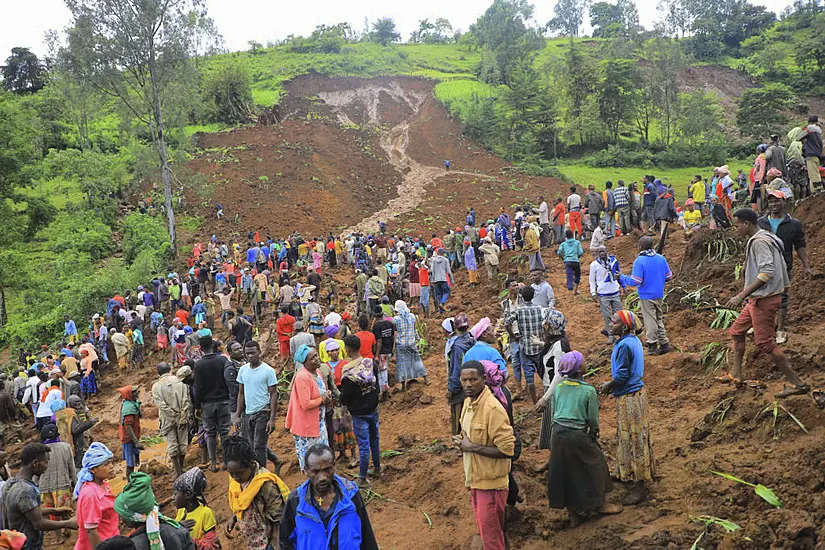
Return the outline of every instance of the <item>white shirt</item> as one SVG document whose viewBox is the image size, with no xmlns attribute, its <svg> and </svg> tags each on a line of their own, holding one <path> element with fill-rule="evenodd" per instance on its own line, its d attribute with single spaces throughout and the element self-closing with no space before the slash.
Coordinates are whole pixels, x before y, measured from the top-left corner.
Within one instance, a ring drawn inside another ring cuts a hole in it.
<svg viewBox="0 0 825 550">
<path fill-rule="evenodd" d="M 32 376 L 27 381 L 23 399 L 22 404 L 29 404 L 30 402 L 34 402 L 37 398 L 37 387 L 40 383 L 40 379 L 36 376 Z"/>
<path fill-rule="evenodd" d="M 325 326 L 341 326 L 342 319 L 341 315 L 336 312 L 331 312 L 325 316 L 324 322 Z"/>
<path fill-rule="evenodd" d="M 577 211 L 581 209 L 581 197 L 577 194 L 574 193 L 567 197 L 567 205 L 568 211 Z"/>
<path fill-rule="evenodd" d="M 591 251 L 598 247 L 603 246 L 606 241 L 606 237 L 603 231 L 599 225 L 593 232 L 590 244 Z"/>
<path fill-rule="evenodd" d="M 549 219 L 548 206 L 546 202 L 547 201 L 543 201 L 539 208 L 539 224 L 549 224 Z"/>
<path fill-rule="evenodd" d="M 38 408 L 36 418 L 47 418 L 53 415 L 51 408 L 52 403 L 61 398 L 61 392 L 59 388 L 53 387 L 49 391 L 45 399 Z"/>
</svg>

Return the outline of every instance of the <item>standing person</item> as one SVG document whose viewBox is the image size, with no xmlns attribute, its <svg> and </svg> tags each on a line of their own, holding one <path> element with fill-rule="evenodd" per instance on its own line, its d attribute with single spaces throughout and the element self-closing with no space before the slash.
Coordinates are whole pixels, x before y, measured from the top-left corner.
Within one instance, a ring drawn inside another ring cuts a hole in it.
<svg viewBox="0 0 825 550">
<path fill-rule="evenodd" d="M 172 463 L 176 477 L 182 476 L 184 460 L 189 441 L 189 436 L 191 405 L 188 387 L 171 372 L 171 366 L 166 362 L 161 362 L 156 366 L 159 378 L 152 387 L 152 396 L 158 410 L 160 434 L 164 436 L 167 444 L 167 453 Z"/>
<path fill-rule="evenodd" d="M 354 286 L 355 286 L 356 312 L 359 314 L 365 313 L 367 305 L 366 297 L 367 293 L 368 276 L 360 269 L 356 269 L 356 274 Z"/>
<path fill-rule="evenodd" d="M 533 224 L 529 224 L 525 227 L 522 248 L 523 253 L 528 257 L 530 271 L 545 268 L 541 254 L 541 245 L 545 231 L 542 227 L 542 241 L 540 241 L 539 235 L 533 227 Z"/>
<path fill-rule="evenodd" d="M 544 269 L 531 270 L 532 287 L 534 291 L 534 296 L 533 300 L 534 304 L 542 308 L 551 308 L 555 306 L 556 302 L 552 286 L 546 281 L 546 274 Z"/>
<path fill-rule="evenodd" d="M 419 282 L 420 284 L 420 293 L 419 302 L 424 312 L 425 317 L 429 317 L 430 291 L 430 274 L 429 267 L 426 260 L 422 260 L 417 262 Z"/>
<path fill-rule="evenodd" d="M 78 333 L 77 329 L 76 324 L 68 315 L 64 315 L 64 331 L 63 335 L 68 343 L 77 344 L 78 342 Z"/>
<path fill-rule="evenodd" d="M 551 450 L 551 435 L 553 419 L 549 405 L 556 387 L 564 380 L 560 370 L 560 362 L 565 353 L 572 351 L 566 333 L 566 318 L 560 311 L 546 308 L 543 312 L 543 323 L 545 334 L 545 343 L 542 352 L 542 364 L 544 368 L 542 380 L 545 390 L 542 396 L 535 405 L 536 412 L 542 412 L 541 424 L 539 434 L 538 448 L 542 450 Z M 549 467 L 549 457 L 544 465 L 537 469 L 538 473 L 547 471 Z"/>
<path fill-rule="evenodd" d="M 71 508 L 73 487 L 77 481 L 77 477 L 72 447 L 70 443 L 62 441 L 56 424 L 49 423 L 40 430 L 40 439 L 42 443 L 49 447 L 49 462 L 45 472 L 38 477 L 38 485 L 43 498 L 43 503 L 49 508 Z M 51 519 L 59 519 L 56 515 Z"/>
<path fill-rule="evenodd" d="M 777 312 L 781 305 L 783 291 L 790 283 L 783 254 L 783 244 L 779 237 L 759 227 L 756 213 L 750 209 L 744 208 L 737 211 L 734 215 L 738 236 L 748 238 L 745 253 L 744 289 L 728 301 L 726 307 L 733 309 L 739 307 L 747 300 L 739 316 L 729 330 L 733 343 L 734 353 L 732 371 L 727 377 L 739 386 L 741 382 L 742 363 L 746 347 L 746 333 L 753 327 L 755 342 L 760 351 L 771 358 L 775 366 L 793 386 L 787 386 L 775 397 L 782 398 L 809 393 L 810 388 L 791 368 L 781 348 L 776 343 L 774 331 Z"/>
<path fill-rule="evenodd" d="M 356 442 L 350 413 L 340 400 L 340 389 L 343 370 L 345 362 L 339 358 L 343 350 L 338 340 L 333 340 L 328 349 L 329 360 L 326 366 L 330 373 L 331 383 L 330 388 L 333 392 L 333 399 L 334 405 L 331 420 L 328 413 L 326 420 L 328 433 L 331 425 L 332 438 L 331 442 L 339 453 L 338 459 L 346 459 L 346 452 L 350 451 L 351 458 L 348 466 L 353 469 L 358 463 L 355 447 Z"/>
<path fill-rule="evenodd" d="M 689 187 L 689 194 L 697 208 L 703 216 L 708 214 L 703 210 L 706 200 L 706 196 L 705 185 L 702 179 L 701 175 L 695 175 Z"/>
<path fill-rule="evenodd" d="M 138 399 L 139 395 L 139 390 L 137 386 L 125 386 L 117 389 L 122 399 L 120 414 L 119 436 L 122 447 L 122 453 L 123 459 L 126 463 L 126 479 L 128 480 L 133 472 L 140 464 L 140 451 L 145 448 L 140 441 L 141 433 L 141 426 L 140 419 L 142 415 L 141 408 L 141 403 Z"/>
<path fill-rule="evenodd" d="M 444 304 L 445 305 L 450 296 L 450 286 L 455 284 L 455 280 L 448 260 L 444 249 L 441 248 L 436 251 L 436 255 L 432 257 L 430 268 L 431 273 L 430 278 L 433 288 L 436 308 L 441 313 L 445 312 Z M 422 295 L 423 293 L 423 283 L 422 285 Z"/>
<path fill-rule="evenodd" d="M 781 172 L 781 177 L 785 177 L 787 170 L 785 156 L 785 149 L 780 143 L 778 134 L 772 134 L 770 137 L 770 143 L 765 153 L 766 167 L 766 172 L 772 168 L 775 168 Z"/>
<path fill-rule="evenodd" d="M 152 489 L 152 477 L 142 472 L 135 472 L 114 502 L 114 509 L 124 524 L 132 530 L 129 538 L 137 550 L 154 550 L 158 549 L 173 550 L 194 550 L 195 547 L 187 530 L 174 521 L 159 513 L 159 507 Z"/>
<path fill-rule="evenodd" d="M 182 527 L 189 529 L 190 536 L 197 550 L 220 550 L 221 546 L 217 530 L 217 522 L 213 511 L 207 505 L 204 493 L 207 485 L 205 474 L 198 467 L 194 467 L 176 478 L 172 486 L 174 503 L 177 509 L 176 519 Z"/>
<path fill-rule="evenodd" d="M 795 249 L 802 264 L 806 277 L 812 277 L 812 272 L 808 257 L 804 229 L 801 223 L 786 212 L 786 198 L 782 192 L 769 190 L 767 199 L 768 205 L 768 213 L 759 219 L 758 224 L 760 228 L 773 233 L 784 243 L 783 254 L 789 281 L 792 280 L 793 254 Z M 776 332 L 776 343 L 781 345 L 787 342 L 788 335 L 785 329 L 787 316 L 789 295 L 787 286 L 783 291 L 780 307 L 777 315 Z"/>
<path fill-rule="evenodd" d="M 83 376 L 80 383 L 81 394 L 84 402 L 90 399 L 91 396 L 96 394 L 97 392 L 96 374 L 93 367 L 93 359 L 88 350 L 81 350 L 81 368 L 83 372 Z"/>
<path fill-rule="evenodd" d="M 455 331 L 455 335 L 447 352 L 448 384 L 447 398 L 450 408 L 451 436 L 459 435 L 461 431 L 460 419 L 465 397 L 460 378 L 461 372 L 461 367 L 464 362 L 464 356 L 473 346 L 475 342 L 472 336 L 468 331 L 469 327 L 469 317 L 464 313 L 459 313 L 453 320 L 453 327 Z"/>
<path fill-rule="evenodd" d="M 618 215 L 618 222 L 623 235 L 628 235 L 631 231 L 633 227 L 631 213 L 631 199 L 629 190 L 625 185 L 625 181 L 620 179 L 617 183 L 617 187 L 613 192 L 615 209 Z"/>
<path fill-rule="evenodd" d="M 550 214 L 548 205 L 543 196 L 539 196 L 538 222 L 541 228 L 540 242 L 540 246 L 545 247 L 549 247 L 552 243 L 550 220 Z"/>
<path fill-rule="evenodd" d="M 817 115 L 811 115 L 808 119 L 808 124 L 797 139 L 802 140 L 802 153 L 805 159 L 811 188 L 822 186 L 822 179 L 819 170 L 820 164 L 823 157 L 823 143 L 821 126 Z"/>
<path fill-rule="evenodd" d="M 224 376 L 224 370 L 226 366 L 226 358 L 216 352 L 212 336 L 203 336 L 199 341 L 203 357 L 195 363 L 194 374 L 194 395 L 193 406 L 196 411 L 200 409 L 206 438 L 207 450 L 211 465 L 211 472 L 217 472 L 217 438 L 220 433 L 221 443 L 229 436 L 231 417 L 229 409 L 229 392 Z M 239 394 L 239 403 L 241 399 Z"/>
<path fill-rule="evenodd" d="M 224 379 L 226 383 L 229 395 L 229 405 L 231 426 L 236 427 L 239 425 L 241 417 L 237 414 L 238 408 L 238 397 L 240 389 L 237 381 L 237 377 L 240 369 L 246 360 L 243 347 L 240 343 L 233 341 L 227 345 L 226 351 L 228 356 L 224 373 Z"/>
<path fill-rule="evenodd" d="M 568 229 L 565 234 L 566 240 L 560 244 L 556 254 L 562 258 L 565 266 L 567 287 L 569 292 L 573 295 L 578 295 L 578 287 L 580 283 L 581 275 L 581 266 L 580 259 L 584 254 L 580 241 L 574 236 L 574 232 Z"/>
<path fill-rule="evenodd" d="M 514 401 L 523 400 L 522 391 L 523 393 L 522 380 L 523 375 L 520 361 L 519 350 L 520 335 L 516 321 L 509 325 L 504 325 L 509 337 L 509 358 L 511 362 L 514 376 L 516 383 L 516 395 L 512 396 Z M 504 298 L 500 304 L 502 311 L 502 318 L 507 319 L 510 314 L 515 312 L 516 308 L 523 302 L 520 293 L 520 286 L 517 280 L 511 279 L 506 282 L 506 286 L 508 291 L 507 297 Z"/>
<path fill-rule="evenodd" d="M 484 238 L 481 245 L 479 248 L 484 257 L 489 282 L 494 282 L 498 275 L 498 270 L 500 261 L 499 256 L 501 249 L 498 245 L 494 243 L 489 236 Z"/>
<path fill-rule="evenodd" d="M 267 440 L 269 435 L 275 428 L 278 406 L 277 386 L 278 380 L 274 369 L 263 361 L 259 343 L 253 340 L 244 345 L 243 350 L 248 362 L 240 368 L 236 379 L 239 389 L 235 417 L 243 420 L 238 426 L 255 450 L 256 459 L 261 468 L 266 468 L 267 458 Z M 275 456 L 276 471 L 280 470 L 281 461 Z"/>
<path fill-rule="evenodd" d="M 420 356 L 417 345 L 419 340 L 416 328 L 416 317 L 410 311 L 406 303 L 399 299 L 394 306 L 396 314 L 392 321 L 396 332 L 396 380 L 402 383 L 402 392 L 406 391 L 409 380 L 423 378 L 425 385 L 429 384 L 426 370 Z"/>
<path fill-rule="evenodd" d="M 470 333 L 475 342 L 471 348 L 464 354 L 464 362 L 475 361 L 483 362 L 488 361 L 496 365 L 502 374 L 502 379 L 506 379 L 507 374 L 506 362 L 500 352 L 493 346 L 497 341 L 495 326 L 488 317 L 484 317 L 470 329 Z"/>
<path fill-rule="evenodd" d="M 643 228 L 646 232 L 652 233 L 654 229 L 654 209 L 655 201 L 658 195 L 657 188 L 654 182 L 654 177 L 649 175 L 645 175 L 643 181 L 644 185 L 643 202 L 643 219 L 646 223 L 646 228 L 644 225 Z"/>
<path fill-rule="evenodd" d="M 324 548 L 374 550 L 379 548 L 372 529 L 365 504 L 355 483 L 335 474 L 335 456 L 329 445 L 317 444 L 309 448 L 305 456 L 307 480 L 289 495 L 283 512 L 279 534 L 280 550 L 294 550 L 306 548 Z"/>
<path fill-rule="evenodd" d="M 567 198 L 566 204 L 569 215 L 569 225 L 577 240 L 583 237 L 581 212 L 582 206 L 582 198 L 577 194 L 575 186 L 570 186 L 570 194 Z"/>
<path fill-rule="evenodd" d="M 583 358 L 579 351 L 570 351 L 560 358 L 559 371 L 564 379 L 555 389 L 549 406 L 552 410 L 551 446 L 553 450 L 550 458 L 547 481 L 547 491 L 550 508 L 567 510 L 571 527 L 577 527 L 591 511 L 610 514 L 621 512 L 621 507 L 605 503 L 605 494 L 612 491 L 612 483 L 605 456 L 597 442 L 599 435 L 599 404 L 596 390 L 584 382 L 581 370 Z"/>
<path fill-rule="evenodd" d="M 302 322 L 296 320 L 295 327 L 295 331 L 294 335 L 290 340 L 290 356 L 294 359 L 298 349 L 305 344 L 311 347 L 316 347 L 315 338 L 310 334 L 304 331 L 304 326 Z M 297 364 L 297 361 L 293 361 L 293 365 Z"/>
<path fill-rule="evenodd" d="M 323 378 L 318 371 L 321 363 L 316 349 L 303 344 L 296 354 L 296 362 L 300 362 L 304 367 L 296 372 L 291 392 L 286 418 L 285 426 L 292 433 L 299 465 L 302 473 L 306 472 L 304 460 L 307 450 L 316 443 L 329 444 L 326 424 L 326 407 L 332 406 L 332 392 L 326 388 Z"/>
<path fill-rule="evenodd" d="M 223 446 L 225 466 L 230 478 L 228 492 L 229 503 L 233 516 L 224 528 L 225 537 L 234 539 L 233 531 L 237 525 L 243 537 L 241 544 L 245 543 L 248 550 L 266 550 L 275 548 L 279 535 L 278 530 L 285 502 L 289 494 L 289 488 L 277 475 L 267 470 L 257 462 L 255 451 L 247 438 L 238 436 L 230 436 Z"/>
<path fill-rule="evenodd" d="M 3 486 L 2 503 L 2 524 L 5 529 L 20 532 L 26 536 L 25 550 L 43 550 L 43 532 L 64 529 L 77 529 L 77 519 L 73 517 L 66 520 L 51 520 L 47 516 L 71 516 L 72 511 L 71 507 L 52 508 L 42 507 L 41 493 L 33 478 L 41 475 L 48 469 L 50 448 L 42 443 L 30 443 L 20 451 L 21 467 L 15 476 L 7 480 Z"/>
<path fill-rule="evenodd" d="M 669 224 L 678 218 L 675 208 L 673 195 L 669 189 L 657 197 L 654 206 L 654 221 L 659 224 L 660 238 L 659 250 L 664 249 L 664 243 L 667 237 Z"/>
<path fill-rule="evenodd" d="M 809 183 L 806 162 L 803 156 L 803 148 L 802 143 L 798 140 L 798 136 L 802 135 L 803 131 L 801 127 L 795 127 L 788 132 L 787 136 L 789 143 L 786 153 L 787 164 L 786 173 L 788 183 L 792 186 L 795 197 L 804 198 L 808 196 Z"/>
<path fill-rule="evenodd" d="M 465 240 L 464 243 L 465 248 L 464 257 L 464 264 L 467 270 L 468 274 L 469 286 L 472 288 L 476 286 L 478 282 L 478 278 L 476 258 L 475 250 L 469 240 Z"/>
<path fill-rule="evenodd" d="M 122 332 L 118 332 L 114 326 L 109 329 L 109 338 L 115 349 L 117 362 L 120 369 L 125 369 L 128 365 L 131 342 Z"/>
<path fill-rule="evenodd" d="M 371 272 L 371 276 L 367 282 L 367 288 L 366 292 L 367 298 L 367 306 L 364 315 L 368 315 L 369 313 L 375 306 L 380 304 L 381 298 L 386 293 L 386 283 L 381 278 L 377 269 L 373 269 Z"/>
<path fill-rule="evenodd" d="M 611 331 L 616 340 L 611 358 L 611 380 L 601 386 L 600 392 L 605 395 L 612 394 L 617 400 L 617 419 L 618 447 L 616 455 L 617 476 L 620 481 L 634 484 L 633 489 L 622 502 L 626 505 L 636 505 L 646 499 L 649 493 L 645 484 L 653 481 L 655 471 L 649 419 L 649 406 L 643 380 L 644 374 L 644 354 L 642 344 L 636 334 L 641 331 L 636 315 L 627 310 L 621 310 L 613 315 Z"/>
<path fill-rule="evenodd" d="M 377 309 L 372 312 L 376 320 L 373 324 L 372 331 L 375 341 L 375 350 L 374 357 L 377 365 L 379 389 L 382 395 L 382 399 L 386 399 L 389 394 L 388 373 L 389 363 L 392 356 L 395 340 L 395 327 L 392 320 L 383 316 L 383 312 Z"/>
<path fill-rule="evenodd" d="M 342 368 L 341 401 L 348 409 L 353 419 L 353 428 L 359 448 L 359 473 L 358 484 L 362 487 L 366 485 L 370 459 L 372 457 L 375 478 L 379 478 L 381 473 L 380 458 L 379 418 L 378 410 L 379 392 L 377 381 L 376 368 L 373 361 L 360 356 L 361 343 L 357 336 L 352 335 L 345 338 L 345 345 L 352 360 Z"/>
<path fill-rule="evenodd" d="M 588 216 L 588 224 L 591 231 L 595 231 L 596 227 L 600 227 L 601 213 L 604 207 L 604 204 L 601 195 L 595 191 L 595 186 L 591 184 L 588 187 L 588 191 L 584 199 L 583 205 Z"/>
<path fill-rule="evenodd" d="M 503 550 L 508 547 L 504 530 L 505 508 L 508 494 L 511 459 L 515 451 L 515 436 L 506 411 L 490 389 L 486 386 L 484 365 L 475 360 L 462 364 L 461 381 L 466 397 L 461 416 L 462 433 L 453 437 L 453 441 L 463 454 L 465 478 L 465 486 L 469 488 L 475 517 L 484 550 Z"/>
<path fill-rule="evenodd" d="M 70 396 L 67 401 L 68 406 L 73 410 L 75 414 L 71 416 L 70 427 L 74 449 L 75 462 L 76 468 L 80 468 L 82 459 L 87 448 L 86 443 L 86 432 L 97 424 L 98 420 L 93 418 L 88 418 L 88 409 L 84 404 L 81 398 L 74 396 Z"/>
<path fill-rule="evenodd" d="M 355 333 L 361 342 L 361 356 L 370 359 L 374 359 L 374 351 L 376 342 L 376 338 L 370 328 L 370 322 L 369 318 L 366 314 L 359 317 L 358 320 L 359 331 Z M 380 308 L 383 313 L 383 311 L 380 305 L 372 309 L 377 312 Z"/>
<path fill-rule="evenodd" d="M 615 219 L 616 209 L 615 198 L 612 181 L 607 181 L 605 185 L 605 189 L 602 195 L 604 206 L 604 212 L 605 216 L 604 221 L 604 228 L 608 239 L 612 239 L 616 234 L 616 223 Z"/>
<path fill-rule="evenodd" d="M 527 392 L 534 406 L 537 399 L 535 381 L 535 373 L 540 372 L 541 354 L 543 343 L 543 330 L 542 307 L 533 303 L 535 291 L 532 286 L 522 288 L 521 294 L 523 301 L 505 320 L 507 326 L 517 322 L 520 335 L 519 346 L 520 362 L 524 375 Z"/>
<path fill-rule="evenodd" d="M 74 489 L 74 496 L 77 500 L 78 539 L 74 550 L 93 550 L 99 547 L 101 542 L 120 535 L 118 517 L 114 509 L 115 496 L 111 492 L 108 481 L 113 475 L 113 453 L 103 444 L 95 441 L 85 453 L 82 460 L 82 468 L 78 474 L 77 484 Z"/>
<path fill-rule="evenodd" d="M 613 337 L 610 329 L 612 316 L 618 311 L 622 309 L 619 278 L 621 274 L 619 264 L 615 256 L 609 255 L 605 246 L 600 246 L 596 251 L 597 257 L 590 265 L 589 275 L 590 293 L 593 299 L 598 303 L 605 327 L 601 332 L 608 337 L 608 343 L 613 344 Z"/>
<path fill-rule="evenodd" d="M 553 244 L 560 244 L 563 239 L 563 235 L 565 224 L 566 212 L 566 208 L 561 197 L 557 197 L 552 215 L 554 234 Z"/>
<path fill-rule="evenodd" d="M 646 334 L 649 355 L 664 355 L 674 350 L 668 339 L 664 323 L 663 304 L 665 283 L 672 279 L 672 273 L 665 258 L 654 250 L 652 237 L 643 236 L 639 243 L 641 252 L 634 262 L 631 275 L 620 275 L 619 281 L 622 286 L 632 286 L 637 288 Z"/>
</svg>

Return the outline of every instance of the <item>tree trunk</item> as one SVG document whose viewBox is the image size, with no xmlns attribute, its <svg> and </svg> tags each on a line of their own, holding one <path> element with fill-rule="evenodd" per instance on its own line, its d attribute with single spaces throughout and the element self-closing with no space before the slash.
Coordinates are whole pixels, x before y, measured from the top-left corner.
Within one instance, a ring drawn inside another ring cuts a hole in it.
<svg viewBox="0 0 825 550">
<path fill-rule="evenodd" d="M 6 326 L 7 322 L 7 315 L 5 293 L 5 288 L 0 284 L 0 327 Z"/>
<path fill-rule="evenodd" d="M 161 165 L 161 172 L 164 188 L 164 201 L 166 210 L 172 257 L 176 257 L 177 251 L 175 216 L 172 201 L 172 176 L 168 161 L 165 139 L 163 131 L 163 120 L 160 99 L 156 84 L 156 61 L 153 41 L 150 47 L 149 64 L 150 81 L 151 81 L 153 131 L 157 152 L 159 156 Z"/>
</svg>

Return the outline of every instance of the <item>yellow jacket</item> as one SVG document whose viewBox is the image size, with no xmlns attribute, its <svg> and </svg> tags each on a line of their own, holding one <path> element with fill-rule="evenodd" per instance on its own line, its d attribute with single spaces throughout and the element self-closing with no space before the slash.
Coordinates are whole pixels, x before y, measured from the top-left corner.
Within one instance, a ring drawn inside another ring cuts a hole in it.
<svg viewBox="0 0 825 550">
<path fill-rule="evenodd" d="M 523 252 L 528 253 L 534 253 L 539 251 L 540 247 L 539 238 L 535 231 L 528 225 L 525 230 L 524 234 L 523 243 Z"/>
<path fill-rule="evenodd" d="M 465 399 L 461 415 L 461 423 L 463 427 L 468 413 L 472 415 L 468 428 L 461 427 L 471 442 L 480 445 L 498 448 L 503 454 L 510 456 L 514 455 L 515 441 L 514 432 L 505 409 L 489 389 L 485 387 L 474 403 L 470 398 Z M 508 476 L 511 465 L 511 459 L 489 458 L 476 453 L 469 453 L 469 468 L 465 467 L 465 485 L 473 489 L 490 490 L 508 489 Z"/>
</svg>

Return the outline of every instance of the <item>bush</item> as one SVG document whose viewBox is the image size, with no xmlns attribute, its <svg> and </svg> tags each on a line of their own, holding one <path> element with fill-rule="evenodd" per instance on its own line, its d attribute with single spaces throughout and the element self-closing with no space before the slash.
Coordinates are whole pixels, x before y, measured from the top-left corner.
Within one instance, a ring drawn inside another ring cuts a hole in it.
<svg viewBox="0 0 825 550">
<path fill-rule="evenodd" d="M 237 62 L 221 64 L 205 75 L 202 87 L 202 95 L 207 106 L 208 120 L 228 124 L 249 122 L 251 111 L 250 107 L 253 102 L 251 77 L 248 69 L 245 64 Z"/>
<path fill-rule="evenodd" d="M 649 151 L 645 149 L 633 150 L 627 150 L 618 145 L 610 145 L 605 149 L 584 158 L 583 161 L 586 165 L 594 167 L 615 167 L 638 166 L 647 166 L 652 164 L 653 160 L 653 154 Z"/>
<path fill-rule="evenodd" d="M 133 212 L 124 218 L 123 227 L 123 252 L 125 261 L 129 264 L 133 263 L 143 251 L 150 251 L 158 257 L 163 259 L 168 257 L 171 251 L 171 247 L 167 230 L 163 220 L 159 218 Z"/>
<path fill-rule="evenodd" d="M 88 254 L 92 260 L 100 260 L 109 255 L 115 248 L 111 228 L 87 212 L 83 213 L 67 213 L 59 214 L 50 226 L 40 231 L 39 236 L 45 238 L 48 246 L 53 252 L 58 253 L 65 251 L 71 251 Z"/>
<path fill-rule="evenodd" d="M 674 142 L 664 151 L 657 153 L 654 158 L 655 164 L 670 167 L 707 166 L 720 166 L 727 161 L 729 154 L 726 138 L 721 135 L 704 139 L 692 145 L 685 140 L 678 140 Z"/>
</svg>

